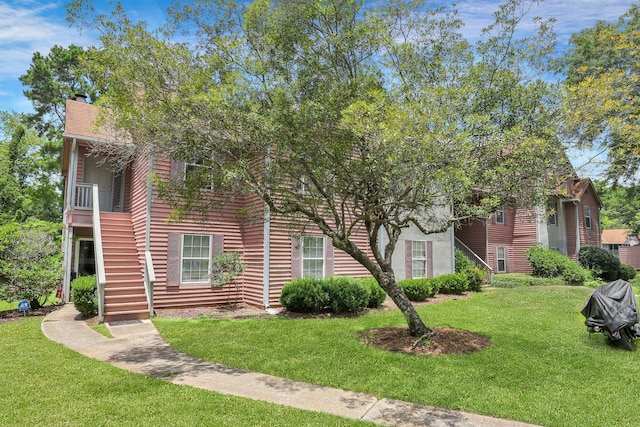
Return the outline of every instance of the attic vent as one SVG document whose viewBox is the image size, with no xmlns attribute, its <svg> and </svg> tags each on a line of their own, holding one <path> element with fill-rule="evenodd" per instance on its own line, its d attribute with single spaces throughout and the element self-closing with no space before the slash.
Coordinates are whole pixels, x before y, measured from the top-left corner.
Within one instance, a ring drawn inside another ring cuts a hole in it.
<svg viewBox="0 0 640 427">
<path fill-rule="evenodd" d="M 75 94 L 75 101 L 80 102 L 86 103 L 87 96 L 83 94 Z"/>
</svg>

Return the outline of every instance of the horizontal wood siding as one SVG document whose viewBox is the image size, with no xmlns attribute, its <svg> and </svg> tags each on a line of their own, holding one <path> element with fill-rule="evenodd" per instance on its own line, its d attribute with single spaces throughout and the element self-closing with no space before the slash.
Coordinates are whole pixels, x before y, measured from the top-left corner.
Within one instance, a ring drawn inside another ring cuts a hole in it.
<svg viewBox="0 0 640 427">
<path fill-rule="evenodd" d="M 264 259 L 265 255 L 264 238 L 264 203 L 259 197 L 252 195 L 244 198 L 243 203 L 247 214 L 241 223 L 240 228 L 243 246 L 243 259 L 247 266 L 244 275 L 243 299 L 248 304 L 261 307 L 264 306 L 263 294 L 264 284 Z"/>
<path fill-rule="evenodd" d="M 589 245 L 600 246 L 601 240 L 601 236 L 599 212 L 599 206 L 592 186 L 588 186 L 578 205 L 579 206 L 580 238 L 580 242 L 581 246 Z M 587 228 L 585 225 L 584 206 L 589 206 L 591 211 L 591 228 Z"/>
<path fill-rule="evenodd" d="M 628 264 L 633 266 L 637 269 L 640 269 L 640 246 L 619 246 L 619 256 L 620 262 L 624 264 Z"/>
<path fill-rule="evenodd" d="M 171 209 L 154 191 L 150 239 L 157 281 L 154 288 L 154 299 L 156 308 L 174 308 L 212 305 L 242 301 L 243 277 L 240 277 L 237 283 L 220 288 L 207 285 L 191 285 L 167 286 L 166 280 L 167 274 L 168 244 L 169 233 L 218 234 L 224 236 L 224 251 L 234 251 L 243 255 L 242 236 L 236 214 L 243 205 L 239 202 L 229 205 L 223 213 L 211 213 L 208 219 L 203 222 L 192 220 L 186 220 L 177 222 L 169 221 Z M 161 176 L 169 176 L 171 165 L 169 160 L 157 160 L 154 165 L 154 170 Z"/>
<path fill-rule="evenodd" d="M 531 247 L 537 245 L 537 228 L 535 211 L 518 207 L 514 208 L 515 212 L 513 231 L 513 241 L 509 253 L 509 257 L 507 261 L 507 271 L 514 273 L 530 273 L 533 271 L 531 266 L 525 255 L 525 251 Z M 544 226 L 546 230 L 546 222 Z"/>
<path fill-rule="evenodd" d="M 455 236 L 461 241 L 479 257 L 485 261 L 487 261 L 486 238 L 486 221 L 483 219 L 474 219 L 476 220 L 465 222 L 459 227 L 455 229 Z"/>
<path fill-rule="evenodd" d="M 516 215 L 516 209 L 513 207 L 504 207 L 504 224 L 497 224 L 495 218 L 495 214 L 490 217 L 487 221 L 488 246 L 489 248 L 487 260 L 488 264 L 494 269 L 494 272 L 498 272 L 495 247 L 505 247 L 507 252 L 506 266 L 507 272 L 512 272 L 511 261 L 511 254 L 513 251 L 513 246 Z"/>
</svg>

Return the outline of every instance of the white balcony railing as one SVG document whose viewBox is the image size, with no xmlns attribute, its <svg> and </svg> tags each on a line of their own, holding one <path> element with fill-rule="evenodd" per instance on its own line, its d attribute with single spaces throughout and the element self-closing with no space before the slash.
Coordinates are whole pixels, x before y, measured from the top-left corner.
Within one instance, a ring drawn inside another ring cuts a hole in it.
<svg viewBox="0 0 640 427">
<path fill-rule="evenodd" d="M 87 184 L 77 183 L 75 186 L 75 190 L 74 209 L 83 210 L 91 210 L 93 207 L 93 184 Z"/>
</svg>

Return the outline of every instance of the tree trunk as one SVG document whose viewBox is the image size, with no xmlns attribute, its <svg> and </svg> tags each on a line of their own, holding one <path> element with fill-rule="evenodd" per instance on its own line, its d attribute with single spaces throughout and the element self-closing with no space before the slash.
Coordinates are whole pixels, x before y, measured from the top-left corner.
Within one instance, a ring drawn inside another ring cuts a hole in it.
<svg viewBox="0 0 640 427">
<path fill-rule="evenodd" d="M 434 333 L 431 329 L 426 326 L 416 311 L 415 308 L 404 292 L 396 283 L 393 273 L 383 273 L 380 281 L 380 285 L 391 298 L 403 314 L 408 325 L 410 334 L 415 337 L 421 337 L 424 335 Z"/>
</svg>

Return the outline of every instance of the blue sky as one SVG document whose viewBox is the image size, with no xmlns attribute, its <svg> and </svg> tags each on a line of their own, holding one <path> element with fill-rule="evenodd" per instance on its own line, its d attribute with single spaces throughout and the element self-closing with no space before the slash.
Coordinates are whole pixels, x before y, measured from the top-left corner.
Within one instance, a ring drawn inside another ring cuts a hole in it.
<svg viewBox="0 0 640 427">
<path fill-rule="evenodd" d="M 67 46 L 73 43 L 85 47 L 96 43 L 96 36 L 88 32 L 81 32 L 76 28 L 70 28 L 65 19 L 65 0 L 40 1 L 36 0 L 0 0 L 0 110 L 8 111 L 31 112 L 31 105 L 22 93 L 22 86 L 18 79 L 29 67 L 33 53 L 38 51 L 45 55 L 53 45 Z M 557 21 L 555 28 L 558 34 L 559 48 L 564 47 L 571 34 L 583 28 L 592 27 L 597 20 L 614 21 L 627 10 L 636 0 L 544 0 L 532 13 L 544 18 L 555 17 Z M 460 16 L 466 24 L 464 31 L 468 38 L 473 39 L 479 34 L 481 29 L 492 21 L 492 14 L 502 0 L 458 0 L 457 5 Z M 152 26 L 159 25 L 164 19 L 170 0 L 123 0 L 122 3 L 130 18 L 144 20 Z M 112 0 L 94 0 L 94 6 L 106 13 L 112 9 Z M 426 0 L 432 3 L 446 3 L 441 0 Z"/>
</svg>

